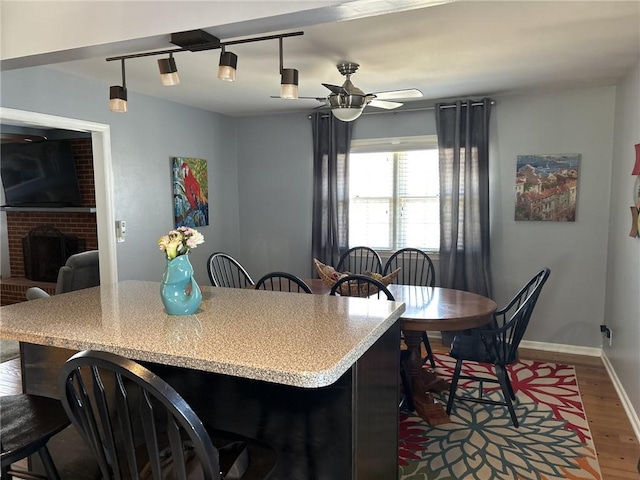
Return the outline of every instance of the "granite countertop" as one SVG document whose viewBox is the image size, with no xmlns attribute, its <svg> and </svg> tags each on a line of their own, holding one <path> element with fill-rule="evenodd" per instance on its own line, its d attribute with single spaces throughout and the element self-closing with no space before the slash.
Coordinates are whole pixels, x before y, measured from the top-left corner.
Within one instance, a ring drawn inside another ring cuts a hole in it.
<svg viewBox="0 0 640 480">
<path fill-rule="evenodd" d="M 125 281 L 116 284 L 77 291 L 0 308 L 0 337 L 32 343 L 78 350 L 91 349 L 112 352 L 129 358 L 306 388 L 315 388 L 333 384 L 386 331 L 397 321 L 405 309 L 404 303 L 356 298 L 344 298 L 321 295 L 206 287 L 202 288 L 204 300 L 195 315 L 171 316 L 164 312 L 159 292 L 160 284 L 155 282 Z"/>
</svg>

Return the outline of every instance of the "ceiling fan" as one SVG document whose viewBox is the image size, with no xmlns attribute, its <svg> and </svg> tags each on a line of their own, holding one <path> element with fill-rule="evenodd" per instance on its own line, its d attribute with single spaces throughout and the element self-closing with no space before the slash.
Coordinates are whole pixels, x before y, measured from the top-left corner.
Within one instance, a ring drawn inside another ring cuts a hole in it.
<svg viewBox="0 0 640 480">
<path fill-rule="evenodd" d="M 345 62 L 337 65 L 338 71 L 347 78 L 344 83 L 340 86 L 323 83 L 322 85 L 332 92 L 326 97 L 297 97 L 303 99 L 314 99 L 324 103 L 323 107 L 330 107 L 333 114 L 336 118 L 346 122 L 352 121 L 358 118 L 361 114 L 365 106 L 369 105 L 373 107 L 385 109 L 394 109 L 403 105 L 403 103 L 391 100 L 414 98 L 418 98 L 423 96 L 422 92 L 417 89 L 396 90 L 370 93 L 365 93 L 351 82 L 350 78 L 359 69 L 359 64 L 351 62 Z"/>
<path fill-rule="evenodd" d="M 332 92 L 326 99 L 322 99 L 326 105 L 330 107 L 334 116 L 343 121 L 352 121 L 360 116 L 365 106 L 369 105 L 373 107 L 385 109 L 394 109 L 403 105 L 403 103 L 388 100 L 394 100 L 408 98 L 418 98 L 423 96 L 422 92 L 417 89 L 396 90 L 370 93 L 365 93 L 351 82 L 350 76 L 355 74 L 359 67 L 359 64 L 351 62 L 345 62 L 337 65 L 338 71 L 347 78 L 344 83 L 340 86 L 323 83 L 324 86 Z"/>
</svg>

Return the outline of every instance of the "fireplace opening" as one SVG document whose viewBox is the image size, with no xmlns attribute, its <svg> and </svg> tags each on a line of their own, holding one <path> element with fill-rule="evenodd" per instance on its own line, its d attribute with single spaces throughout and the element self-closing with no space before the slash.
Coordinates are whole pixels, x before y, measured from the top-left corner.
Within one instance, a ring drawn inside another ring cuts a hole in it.
<svg viewBox="0 0 640 480">
<path fill-rule="evenodd" d="M 26 236 L 22 238 L 25 278 L 36 281 L 57 282 L 58 271 L 66 262 L 71 255 L 85 251 L 85 241 L 76 236 L 65 235 L 59 230 L 49 225 L 44 225 L 30 230 Z"/>
</svg>

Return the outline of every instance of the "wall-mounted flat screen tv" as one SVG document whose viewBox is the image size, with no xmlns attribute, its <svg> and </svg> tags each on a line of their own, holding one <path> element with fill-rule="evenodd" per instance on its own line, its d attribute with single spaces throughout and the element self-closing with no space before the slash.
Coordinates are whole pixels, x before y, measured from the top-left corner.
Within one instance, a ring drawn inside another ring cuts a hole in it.
<svg viewBox="0 0 640 480">
<path fill-rule="evenodd" d="M 8 143 L 0 145 L 0 164 L 1 176 L 4 189 L 6 206 L 19 207 L 60 207 L 81 206 L 81 198 L 78 183 L 74 157 L 71 142 L 67 140 L 45 141 L 26 143 Z"/>
</svg>

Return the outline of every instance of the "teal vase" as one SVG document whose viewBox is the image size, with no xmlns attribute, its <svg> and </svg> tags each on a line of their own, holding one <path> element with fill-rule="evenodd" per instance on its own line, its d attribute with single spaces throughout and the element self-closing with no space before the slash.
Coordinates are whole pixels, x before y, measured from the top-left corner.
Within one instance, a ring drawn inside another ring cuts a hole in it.
<svg viewBox="0 0 640 480">
<path fill-rule="evenodd" d="M 187 255 L 181 255 L 171 260 L 168 260 L 163 276 L 161 287 L 161 296 L 166 312 L 171 315 L 189 315 L 195 313 L 199 307 L 202 299 L 201 291 L 193 276 L 193 268 Z"/>
</svg>

